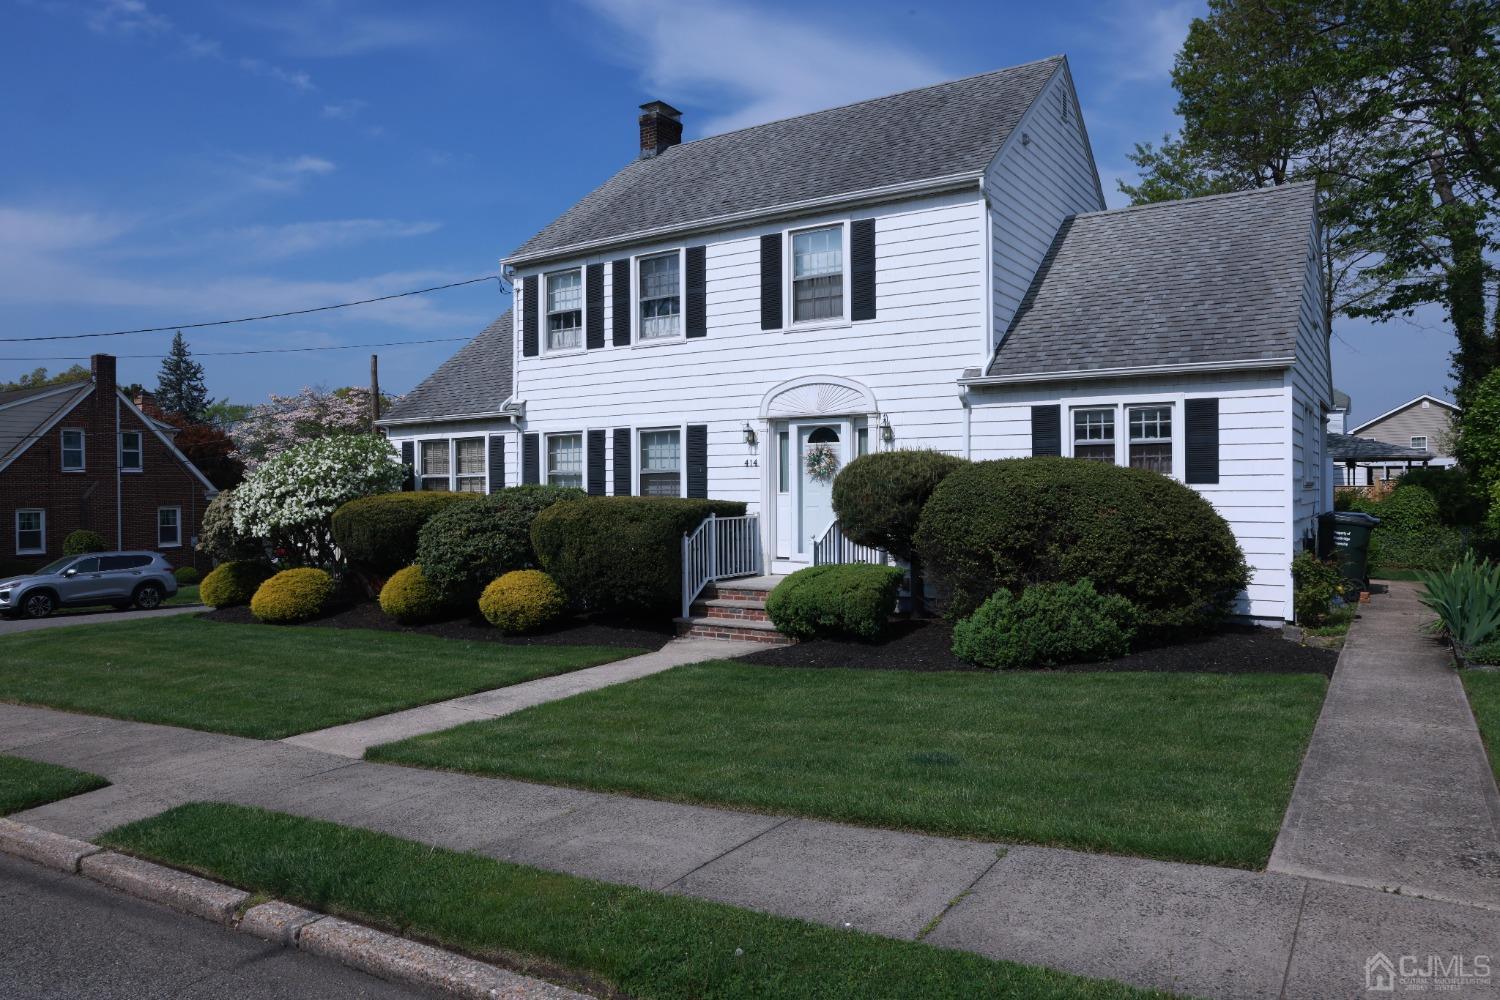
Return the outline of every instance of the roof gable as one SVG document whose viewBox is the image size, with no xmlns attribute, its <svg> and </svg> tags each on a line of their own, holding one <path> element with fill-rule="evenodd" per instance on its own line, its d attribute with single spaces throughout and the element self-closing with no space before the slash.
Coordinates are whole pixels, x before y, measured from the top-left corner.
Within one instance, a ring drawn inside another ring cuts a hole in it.
<svg viewBox="0 0 1500 1000">
<path fill-rule="evenodd" d="M 33 390 L 21 390 L 7 393 L 4 399 L 0 399 L 0 471 L 9 466 L 93 391 L 93 383 L 91 379 Z"/>
<path fill-rule="evenodd" d="M 1066 64 L 1060 55 L 1039 61 L 713 136 L 671 147 L 655 157 L 630 163 L 516 250 L 507 260 L 516 263 L 669 229 L 924 181 L 982 173 L 1052 76 Z"/>
<path fill-rule="evenodd" d="M 1461 408 L 1453 403 L 1428 394 L 1424 394 L 1397 406 L 1351 429 L 1349 434 L 1356 434 L 1396 415 L 1414 407 L 1424 402 L 1440 406 L 1456 414 L 1461 412 Z"/>
<path fill-rule="evenodd" d="M 380 423 L 496 414 L 512 395 L 513 339 L 512 310 L 507 310 L 412 390 L 391 406 Z"/>
</svg>

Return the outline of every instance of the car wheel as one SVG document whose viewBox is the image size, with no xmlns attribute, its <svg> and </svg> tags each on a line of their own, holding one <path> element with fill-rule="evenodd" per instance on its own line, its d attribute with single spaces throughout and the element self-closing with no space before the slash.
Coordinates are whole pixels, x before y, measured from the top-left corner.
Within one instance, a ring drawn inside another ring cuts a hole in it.
<svg viewBox="0 0 1500 1000">
<path fill-rule="evenodd" d="M 23 612 L 26 617 L 36 619 L 49 617 L 54 611 L 57 604 L 51 594 L 44 592 L 27 595 L 23 602 Z"/>
<path fill-rule="evenodd" d="M 150 610 L 160 607 L 164 598 L 163 590 L 155 584 L 145 584 L 137 589 L 134 596 L 134 602 L 136 606 L 144 610 Z"/>
</svg>

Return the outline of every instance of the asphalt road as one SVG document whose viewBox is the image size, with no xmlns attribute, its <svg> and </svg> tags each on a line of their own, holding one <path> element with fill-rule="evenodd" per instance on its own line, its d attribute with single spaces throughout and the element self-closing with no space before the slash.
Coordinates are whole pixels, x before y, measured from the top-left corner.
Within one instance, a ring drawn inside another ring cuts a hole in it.
<svg viewBox="0 0 1500 1000">
<path fill-rule="evenodd" d="M 64 875 L 10 857 L 0 856 L 0 998 L 11 1000 L 145 1000 L 152 998 L 235 998 L 241 1000 L 294 998 L 393 1000 L 432 996 L 397 987 L 328 961 L 262 941 L 110 890 L 79 876 Z"/>
</svg>

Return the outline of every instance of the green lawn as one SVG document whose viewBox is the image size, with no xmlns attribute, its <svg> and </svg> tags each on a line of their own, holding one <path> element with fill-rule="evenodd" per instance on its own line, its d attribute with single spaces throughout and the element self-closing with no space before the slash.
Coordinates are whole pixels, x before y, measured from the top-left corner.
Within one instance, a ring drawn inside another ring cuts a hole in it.
<svg viewBox="0 0 1500 1000">
<path fill-rule="evenodd" d="M 187 615 L 46 630 L 0 637 L 0 700 L 260 738 L 273 739 L 615 660 L 644 650 L 602 647 L 514 646 L 391 632 L 215 623 Z"/>
<path fill-rule="evenodd" d="M 487 721 L 370 749 L 371 759 L 846 821 L 855 823 L 1249 868 L 1263 867 L 1269 856 L 1327 684 L 1319 675 L 1228 675 L 1144 673 L 920 673 L 762 667 L 724 661 L 694 665 Z"/>
<path fill-rule="evenodd" d="M 0 815 L 17 812 L 60 799 L 105 787 L 109 783 L 99 776 L 60 766 L 0 754 Z"/>
<path fill-rule="evenodd" d="M 238 806 L 199 802 L 111 831 L 101 839 L 111 846 L 238 885 L 245 889 L 394 930 L 532 972 L 638 998 L 813 998 L 918 997 L 928 1000 L 977 997 L 1070 1000 L 1163 996 L 1120 985 L 857 932 L 842 931 L 699 900 L 616 886 L 431 847 L 369 831 Z"/>
<path fill-rule="evenodd" d="M 178 592 L 164 602 L 166 606 L 181 606 L 198 605 L 202 603 L 199 594 L 199 584 L 179 585 Z"/>
<path fill-rule="evenodd" d="M 1496 776 L 1500 781 L 1500 670 L 1483 670 L 1469 669 L 1461 672 L 1461 677 Z"/>
</svg>

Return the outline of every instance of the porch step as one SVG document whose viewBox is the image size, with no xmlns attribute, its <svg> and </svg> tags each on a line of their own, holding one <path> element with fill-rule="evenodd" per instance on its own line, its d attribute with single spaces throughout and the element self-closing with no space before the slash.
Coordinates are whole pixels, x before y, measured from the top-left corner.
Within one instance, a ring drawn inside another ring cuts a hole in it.
<svg viewBox="0 0 1500 1000">
<path fill-rule="evenodd" d="M 691 618 L 676 618 L 676 635 L 690 637 L 761 642 L 768 645 L 789 645 L 796 641 L 779 632 L 769 620 L 738 619 L 696 615 Z"/>
<path fill-rule="evenodd" d="M 755 600 L 720 598 L 695 601 L 691 609 L 694 616 L 728 620 L 746 620 L 769 621 L 764 600 Z"/>
<path fill-rule="evenodd" d="M 704 589 L 702 598 L 752 602 L 757 602 L 763 605 L 766 597 L 785 577 L 784 575 L 764 575 L 764 576 L 736 578 L 708 584 Z"/>
</svg>

